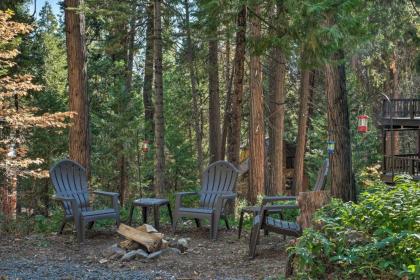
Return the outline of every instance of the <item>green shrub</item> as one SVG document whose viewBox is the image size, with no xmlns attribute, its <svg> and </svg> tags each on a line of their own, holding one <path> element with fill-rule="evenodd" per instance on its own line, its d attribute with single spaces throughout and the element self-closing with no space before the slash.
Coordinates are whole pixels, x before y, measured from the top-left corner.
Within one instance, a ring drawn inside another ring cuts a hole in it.
<svg viewBox="0 0 420 280">
<path fill-rule="evenodd" d="M 340 200 L 334 199 L 330 204 L 319 210 L 315 216 L 314 221 L 317 229 L 306 229 L 295 245 L 289 249 L 289 254 L 295 254 L 294 264 L 297 279 L 395 279 L 399 278 L 414 279 L 420 275 L 420 183 L 403 181 L 392 187 L 379 184 L 360 195 L 360 203 L 344 203 Z"/>
</svg>

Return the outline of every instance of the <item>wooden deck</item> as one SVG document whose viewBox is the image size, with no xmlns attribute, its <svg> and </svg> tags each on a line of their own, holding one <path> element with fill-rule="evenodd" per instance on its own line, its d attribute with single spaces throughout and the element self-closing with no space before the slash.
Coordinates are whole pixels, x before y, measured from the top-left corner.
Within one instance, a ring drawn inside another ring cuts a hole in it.
<svg viewBox="0 0 420 280">
<path fill-rule="evenodd" d="M 411 176 L 415 180 L 420 180 L 420 158 L 418 154 L 404 154 L 402 155 L 395 155 L 394 157 L 390 156 L 384 156 L 384 160 L 382 180 L 387 183 L 392 183 L 393 179 L 393 174 L 394 176 L 406 174 Z"/>
<path fill-rule="evenodd" d="M 394 177 L 399 175 L 403 175 L 401 174 L 394 174 L 394 176 L 390 173 L 386 173 L 388 174 L 383 174 L 381 175 L 381 179 L 384 183 L 389 184 L 393 184 L 394 182 Z M 420 176 L 415 176 L 414 175 L 413 180 L 418 181 L 420 181 Z"/>
<path fill-rule="evenodd" d="M 381 124 L 386 129 L 390 129 L 392 124 L 393 128 L 396 129 L 404 127 L 405 128 L 416 128 L 420 129 L 420 99 L 391 99 L 391 103 L 386 100 L 383 101 L 382 109 Z"/>
</svg>

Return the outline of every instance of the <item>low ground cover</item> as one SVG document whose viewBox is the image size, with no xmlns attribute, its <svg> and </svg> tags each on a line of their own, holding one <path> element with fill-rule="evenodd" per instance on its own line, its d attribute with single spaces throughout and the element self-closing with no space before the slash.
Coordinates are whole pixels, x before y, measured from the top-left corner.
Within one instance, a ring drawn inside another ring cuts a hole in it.
<svg viewBox="0 0 420 280">
<path fill-rule="evenodd" d="M 340 200 L 335 200 L 318 212 L 315 220 L 316 228 L 305 230 L 303 235 L 289 252 L 296 255 L 294 263 L 297 278 L 302 279 L 399 279 L 415 279 L 420 276 L 420 184 L 404 180 L 395 186 L 387 186 L 379 183 L 371 187 L 360 195 L 358 203 L 344 203 Z"/>
</svg>

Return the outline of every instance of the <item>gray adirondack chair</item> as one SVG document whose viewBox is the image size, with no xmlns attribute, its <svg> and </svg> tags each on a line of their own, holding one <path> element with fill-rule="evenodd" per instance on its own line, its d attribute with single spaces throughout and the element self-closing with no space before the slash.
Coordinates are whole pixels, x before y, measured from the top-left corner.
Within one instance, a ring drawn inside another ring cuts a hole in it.
<svg viewBox="0 0 420 280">
<path fill-rule="evenodd" d="M 298 237 L 302 234 L 302 229 L 298 223 L 284 220 L 283 217 L 282 212 L 288 209 L 299 209 L 298 204 L 284 205 L 273 205 L 274 202 L 283 201 L 296 201 L 297 197 L 295 196 L 267 196 L 263 198 L 259 214 L 254 217 L 252 230 L 251 231 L 249 246 L 249 254 L 251 258 L 254 258 L 256 254 L 256 246 L 258 242 L 260 231 L 262 229 L 267 233 L 272 232 L 289 236 Z M 313 191 L 319 191 L 324 189 L 329 169 L 329 160 L 325 159 L 322 166 L 319 171 L 316 183 L 314 187 Z M 269 215 L 275 214 L 279 214 L 280 219 L 274 218 Z"/>
<path fill-rule="evenodd" d="M 97 210 L 93 210 L 89 205 L 88 182 L 85 168 L 76 162 L 71 160 L 65 159 L 54 165 L 50 170 L 50 177 L 54 186 L 56 194 L 53 197 L 54 199 L 62 202 L 65 214 L 59 232 L 61 234 L 67 222 L 74 221 L 79 242 L 84 242 L 85 230 L 87 224 L 92 228 L 94 221 L 101 219 L 111 218 L 116 220 L 117 226 L 120 223 L 118 193 L 101 191 L 94 191 L 95 194 L 110 197 L 112 200 L 112 208 Z"/>
<path fill-rule="evenodd" d="M 220 218 L 224 219 L 227 228 L 229 229 L 229 225 L 225 213 L 225 206 L 228 201 L 233 201 L 236 197 L 234 191 L 239 171 L 234 165 L 226 161 L 218 161 L 211 164 L 204 172 L 202 176 L 202 188 L 200 192 L 181 192 L 176 194 L 176 198 L 174 214 L 173 230 L 175 233 L 178 220 L 183 217 L 194 218 L 197 226 L 200 227 L 200 219 L 208 219 L 211 225 L 210 238 L 216 239 L 217 237 L 218 226 Z M 200 208 L 187 208 L 182 205 L 182 198 L 189 195 L 196 195 L 200 197 Z"/>
</svg>

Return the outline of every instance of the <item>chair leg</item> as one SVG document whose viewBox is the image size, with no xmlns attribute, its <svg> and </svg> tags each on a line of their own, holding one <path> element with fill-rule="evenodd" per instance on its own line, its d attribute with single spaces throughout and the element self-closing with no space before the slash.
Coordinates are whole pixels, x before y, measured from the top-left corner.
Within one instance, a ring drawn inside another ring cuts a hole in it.
<svg viewBox="0 0 420 280">
<path fill-rule="evenodd" d="M 133 214 L 134 210 L 134 204 L 132 204 L 130 208 L 128 221 L 128 225 L 131 225 L 132 221 Z"/>
<path fill-rule="evenodd" d="M 227 229 L 230 230 L 230 228 L 227 217 L 224 216 L 223 218 Z"/>
<path fill-rule="evenodd" d="M 215 225 L 215 221 L 214 221 L 215 219 L 214 214 L 213 214 L 210 219 L 210 239 L 215 240 L 216 238 L 214 234 L 215 230 L 214 231 Z"/>
<path fill-rule="evenodd" d="M 81 219 L 79 222 L 79 224 L 77 228 L 77 234 L 79 243 L 80 243 L 84 242 L 85 236 L 85 224 L 84 220 Z"/>
<path fill-rule="evenodd" d="M 196 218 L 194 219 L 197 227 L 198 228 L 202 227 L 201 226 L 200 220 Z"/>
<path fill-rule="evenodd" d="M 148 210 L 146 206 L 143 206 L 142 209 L 142 214 L 143 224 L 147 224 L 147 220 Z"/>
<path fill-rule="evenodd" d="M 119 213 L 116 217 L 116 224 L 118 228 L 120 225 L 120 221 L 121 223 Z"/>
<path fill-rule="evenodd" d="M 212 229 L 213 235 L 213 239 L 216 240 L 217 238 L 218 230 L 219 218 L 220 216 L 213 214 L 213 219 L 212 217 L 213 222 Z"/>
<path fill-rule="evenodd" d="M 160 207 L 156 205 L 153 208 L 154 220 L 155 227 L 159 232 L 160 223 L 159 225 L 160 215 Z"/>
<path fill-rule="evenodd" d="M 62 234 L 66 224 L 66 222 L 65 218 L 64 218 L 60 226 L 58 233 L 59 234 L 61 235 Z"/>
<path fill-rule="evenodd" d="M 179 218 L 176 216 L 174 216 L 174 219 L 172 223 L 172 233 L 175 234 L 178 221 Z"/>
<path fill-rule="evenodd" d="M 259 239 L 260 229 L 260 224 L 255 224 L 257 225 L 254 225 L 251 231 L 249 247 L 249 254 L 250 258 L 255 258 L 256 252 L 256 247 Z"/>
<path fill-rule="evenodd" d="M 240 217 L 238 229 L 238 239 L 242 238 L 241 237 L 242 228 L 243 224 L 244 215 L 244 211 L 241 211 L 240 213 Z"/>
<path fill-rule="evenodd" d="M 171 224 L 172 225 L 173 224 L 173 220 L 171 208 L 170 204 L 168 202 L 167 207 L 169 216 Z"/>
</svg>

